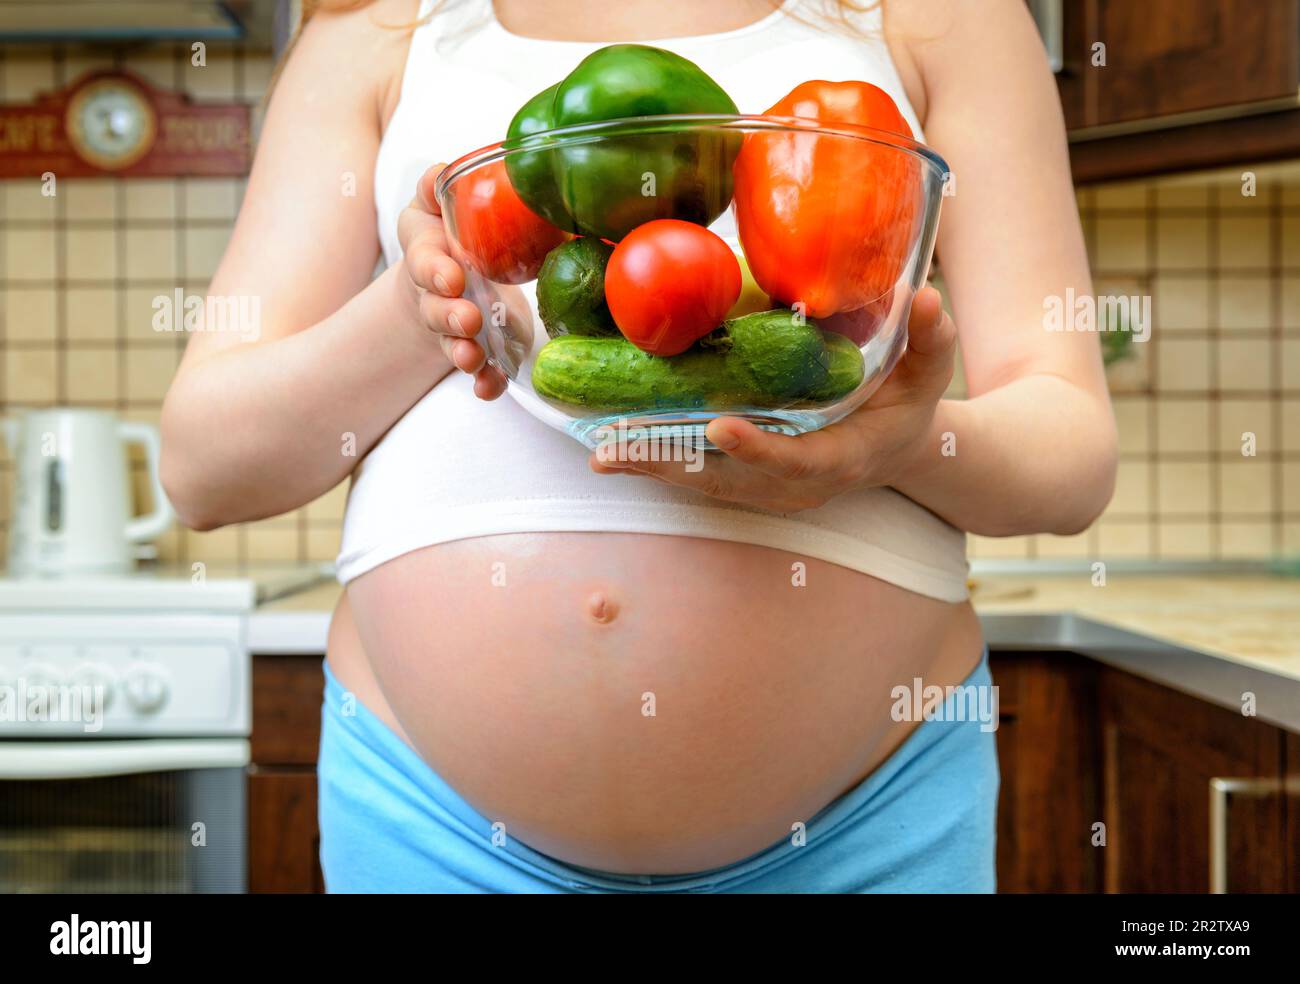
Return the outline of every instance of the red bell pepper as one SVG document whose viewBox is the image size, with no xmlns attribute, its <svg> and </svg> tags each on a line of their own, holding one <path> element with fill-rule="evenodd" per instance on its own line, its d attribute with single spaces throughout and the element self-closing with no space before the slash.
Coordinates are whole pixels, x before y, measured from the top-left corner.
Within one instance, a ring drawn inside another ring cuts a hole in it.
<svg viewBox="0 0 1300 984">
<path fill-rule="evenodd" d="M 744 253 L 757 284 L 782 305 L 803 305 L 804 313 L 816 319 L 863 308 L 887 294 L 899 278 L 914 243 L 922 208 L 921 166 L 908 151 L 863 137 L 821 134 L 810 128 L 806 133 L 795 130 L 749 132 L 734 166 L 736 220 Z M 911 138 L 911 129 L 888 94 L 869 83 L 809 81 L 799 85 L 763 115 L 883 130 Z"/>
</svg>

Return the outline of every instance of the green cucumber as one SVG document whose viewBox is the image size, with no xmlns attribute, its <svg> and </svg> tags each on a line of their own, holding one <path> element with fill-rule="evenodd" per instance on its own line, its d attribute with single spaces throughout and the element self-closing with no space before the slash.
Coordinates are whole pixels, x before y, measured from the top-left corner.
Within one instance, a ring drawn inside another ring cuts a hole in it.
<svg viewBox="0 0 1300 984">
<path fill-rule="evenodd" d="M 621 410 L 653 409 L 658 407 L 701 408 L 715 400 L 721 387 L 726 385 L 724 355 L 693 349 L 673 357 L 657 357 L 644 352 L 623 338 L 564 335 L 548 341 L 539 352 L 532 371 L 532 385 L 538 394 L 564 403 L 596 409 Z"/>
<path fill-rule="evenodd" d="M 803 399 L 814 402 L 835 402 L 858 387 L 864 379 L 865 368 L 860 349 L 852 339 L 836 332 L 822 332 L 826 348 L 827 377 L 807 393 Z"/>
<path fill-rule="evenodd" d="M 754 313 L 726 321 L 718 331 L 702 340 L 703 346 L 718 345 L 727 353 L 727 367 L 752 392 L 780 402 L 796 401 L 828 379 L 826 348 L 823 334 L 818 327 L 785 308 Z"/>
<path fill-rule="evenodd" d="M 583 337 L 567 335 L 552 339 L 540 351 L 532 371 L 532 386 L 542 396 L 575 406 L 616 411 L 741 407 L 784 407 L 803 400 L 830 402 L 843 397 L 863 379 L 862 355 L 849 339 L 824 333 L 813 323 L 799 318 L 788 310 L 760 312 L 729 320 L 686 352 L 676 356 L 660 357 L 645 353 L 621 337 Z"/>
</svg>

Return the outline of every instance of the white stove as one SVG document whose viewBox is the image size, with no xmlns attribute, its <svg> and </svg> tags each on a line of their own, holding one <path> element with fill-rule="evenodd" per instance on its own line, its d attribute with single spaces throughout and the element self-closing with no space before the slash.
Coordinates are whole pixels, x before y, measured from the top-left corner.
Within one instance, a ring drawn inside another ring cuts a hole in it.
<svg viewBox="0 0 1300 984">
<path fill-rule="evenodd" d="M 246 736 L 251 724 L 251 662 L 247 647 L 247 617 L 258 604 L 314 585 L 329 575 L 323 567 L 259 568 L 249 571 L 152 569 L 121 576 L 89 576 L 52 579 L 0 579 L 0 738 L 40 736 Z"/>
<path fill-rule="evenodd" d="M 246 783 L 251 725 L 251 658 L 248 647 L 248 618 L 258 604 L 311 587 L 330 576 L 325 567 L 236 570 L 153 568 L 127 575 L 0 580 L 0 892 L 240 892 L 246 883 Z"/>
</svg>

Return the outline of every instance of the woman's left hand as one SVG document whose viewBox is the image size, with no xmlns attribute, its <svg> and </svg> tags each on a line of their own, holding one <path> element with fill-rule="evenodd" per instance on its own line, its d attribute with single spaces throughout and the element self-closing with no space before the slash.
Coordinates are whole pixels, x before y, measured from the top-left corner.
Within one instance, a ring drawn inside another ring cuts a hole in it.
<svg viewBox="0 0 1300 984">
<path fill-rule="evenodd" d="M 835 496 L 854 489 L 892 485 L 911 472 L 923 458 L 938 404 L 952 377 L 956 343 L 955 326 L 942 308 L 939 293 L 929 286 L 917 294 L 911 306 L 907 352 L 879 390 L 863 406 L 838 423 L 812 433 L 793 437 L 767 432 L 744 420 L 722 417 L 709 423 L 705 436 L 725 454 L 703 454 L 703 467 L 691 472 L 684 461 L 640 461 L 625 447 L 607 445 L 591 455 L 591 469 L 601 474 L 641 474 L 722 499 L 786 514 L 820 506 Z"/>
</svg>

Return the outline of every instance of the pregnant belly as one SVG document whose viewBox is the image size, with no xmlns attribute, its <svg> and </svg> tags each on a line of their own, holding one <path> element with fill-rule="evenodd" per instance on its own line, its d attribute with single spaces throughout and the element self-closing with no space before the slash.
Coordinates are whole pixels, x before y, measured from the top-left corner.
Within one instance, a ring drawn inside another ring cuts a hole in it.
<svg viewBox="0 0 1300 984">
<path fill-rule="evenodd" d="M 492 536 L 439 545 L 402 556 L 352 581 L 331 634 L 330 664 L 343 683 L 374 709 L 477 810 L 535 849 L 573 864 L 616 872 L 675 874 L 726 865 L 768 847 L 870 773 L 915 725 L 890 719 L 895 685 L 959 683 L 980 656 L 979 630 L 971 608 L 928 599 L 846 568 L 763 547 L 692 538 L 630 534 L 547 533 Z"/>
</svg>

